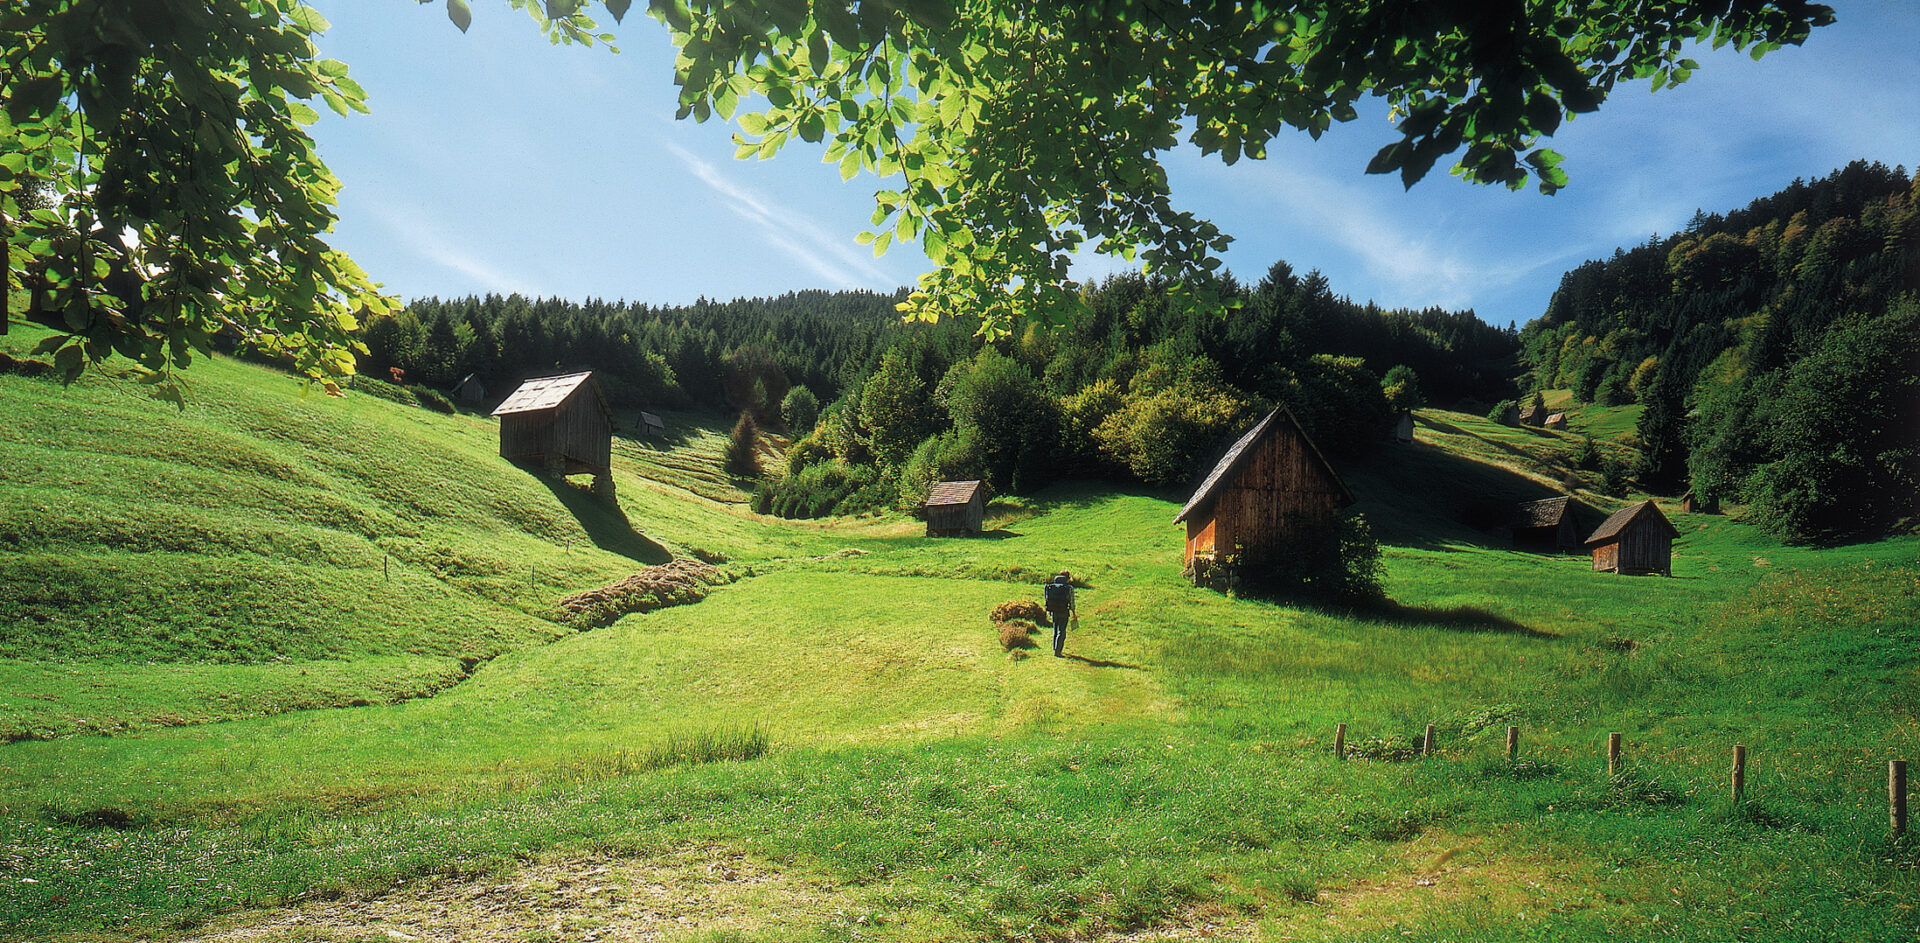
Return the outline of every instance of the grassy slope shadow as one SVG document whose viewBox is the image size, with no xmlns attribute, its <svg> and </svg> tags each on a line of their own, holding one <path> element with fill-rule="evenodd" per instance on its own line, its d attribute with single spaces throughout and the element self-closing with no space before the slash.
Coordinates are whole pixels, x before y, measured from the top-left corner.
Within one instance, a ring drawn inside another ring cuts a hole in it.
<svg viewBox="0 0 1920 943">
<path fill-rule="evenodd" d="M 658 565 L 671 561 L 674 555 L 663 546 L 637 531 L 615 499 L 594 495 L 584 488 L 563 480 L 552 478 L 534 469 L 522 468 L 549 489 L 555 497 L 576 519 L 595 546 L 602 550 L 623 556 L 645 565 Z"/>
</svg>

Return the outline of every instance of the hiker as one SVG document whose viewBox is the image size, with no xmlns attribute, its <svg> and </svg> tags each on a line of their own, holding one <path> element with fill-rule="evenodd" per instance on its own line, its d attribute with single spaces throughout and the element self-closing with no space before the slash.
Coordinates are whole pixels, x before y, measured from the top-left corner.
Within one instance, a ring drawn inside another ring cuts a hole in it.
<svg viewBox="0 0 1920 943">
<path fill-rule="evenodd" d="M 1044 605 L 1053 628 L 1053 650 L 1055 657 L 1062 657 L 1068 623 L 1074 611 L 1074 593 L 1069 572 L 1063 570 L 1056 574 L 1044 587 Z"/>
</svg>

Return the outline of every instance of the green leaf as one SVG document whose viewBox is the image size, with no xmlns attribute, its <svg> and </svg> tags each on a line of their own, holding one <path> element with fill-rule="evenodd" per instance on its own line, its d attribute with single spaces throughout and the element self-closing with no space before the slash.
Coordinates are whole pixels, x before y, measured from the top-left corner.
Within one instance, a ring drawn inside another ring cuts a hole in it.
<svg viewBox="0 0 1920 943">
<path fill-rule="evenodd" d="M 469 30 L 472 20 L 472 13 L 466 0 L 446 0 L 447 15 L 454 25 L 464 33 Z"/>
<path fill-rule="evenodd" d="M 879 234 L 873 241 L 873 245 L 874 249 L 873 253 L 875 257 L 880 257 L 888 250 L 893 238 L 893 234 L 890 232 Z"/>
<path fill-rule="evenodd" d="M 605 5 L 609 13 L 617 23 L 621 23 L 624 16 L 630 8 L 632 0 L 605 0 Z"/>
<path fill-rule="evenodd" d="M 840 163 L 840 173 L 843 181 L 852 179 L 859 171 L 861 167 L 861 154 L 857 151 L 849 151 Z"/>
<path fill-rule="evenodd" d="M 764 115 L 758 112 L 745 112 L 738 115 L 737 122 L 741 129 L 747 133 L 757 136 L 764 135 L 771 126 Z"/>
</svg>

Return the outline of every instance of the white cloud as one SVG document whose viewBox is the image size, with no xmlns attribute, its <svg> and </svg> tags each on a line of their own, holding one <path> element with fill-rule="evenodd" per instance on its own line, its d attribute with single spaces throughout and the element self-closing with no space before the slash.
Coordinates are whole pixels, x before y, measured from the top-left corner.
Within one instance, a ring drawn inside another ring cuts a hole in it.
<svg viewBox="0 0 1920 943">
<path fill-rule="evenodd" d="M 728 209 L 758 227 L 768 242 L 820 277 L 845 288 L 884 288 L 898 285 L 899 281 L 874 262 L 863 249 L 846 245 L 843 238 L 831 234 L 810 219 L 786 209 L 731 179 L 714 166 L 671 141 L 661 140 L 662 145 L 692 173 L 710 188 L 722 196 Z"/>
<path fill-rule="evenodd" d="M 1571 254 L 1512 253 L 1493 246 L 1476 247 L 1461 237 L 1468 231 L 1448 226 L 1445 220 L 1417 220 L 1384 210 L 1366 191 L 1366 187 L 1330 177 L 1304 174 L 1279 165 L 1269 165 L 1250 181 L 1293 217 L 1308 222 L 1315 236 L 1335 245 L 1357 259 L 1387 297 L 1377 299 L 1389 306 L 1467 308 L 1493 290 L 1517 283 L 1534 272 L 1564 263 Z M 1401 202 L 1411 213 L 1421 211 L 1414 203 Z"/>
<path fill-rule="evenodd" d="M 551 293 L 538 289 L 533 280 L 489 262 L 447 238 L 442 227 L 434 226 L 422 211 L 406 212 L 393 201 L 377 200 L 367 202 L 365 210 L 393 234 L 397 243 L 437 265 L 465 276 L 486 292 L 506 294 L 517 292 L 529 296 L 543 296 Z"/>
</svg>

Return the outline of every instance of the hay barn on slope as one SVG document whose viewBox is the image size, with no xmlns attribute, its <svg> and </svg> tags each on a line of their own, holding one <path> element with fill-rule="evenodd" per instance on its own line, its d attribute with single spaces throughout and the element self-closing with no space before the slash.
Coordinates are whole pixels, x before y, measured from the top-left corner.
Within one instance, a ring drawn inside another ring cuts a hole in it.
<svg viewBox="0 0 1920 943">
<path fill-rule="evenodd" d="M 1671 543 L 1679 534 L 1651 499 L 1624 508 L 1610 516 L 1585 542 L 1592 551 L 1594 571 L 1624 574 L 1659 574 L 1671 576 Z"/>
<path fill-rule="evenodd" d="M 1197 556 L 1213 557 L 1217 553 L 1238 553 L 1244 565 L 1258 568 L 1289 552 L 1289 543 L 1336 524 L 1340 510 L 1355 503 L 1353 497 L 1325 457 L 1283 405 L 1271 412 L 1231 446 L 1173 521 L 1186 524 L 1185 563 L 1192 564 Z"/>
<path fill-rule="evenodd" d="M 931 489 L 924 505 L 927 523 L 926 536 L 949 536 L 963 534 L 980 534 L 983 529 L 984 511 L 987 499 L 987 488 L 981 480 L 937 482 Z"/>
<path fill-rule="evenodd" d="M 1576 553 L 1582 546 L 1574 507 L 1570 496 L 1559 496 L 1521 504 L 1512 531 L 1512 540 L 1515 548 L 1547 553 Z"/>
<path fill-rule="evenodd" d="M 1412 412 L 1402 411 L 1395 420 L 1393 434 L 1394 441 L 1398 443 L 1410 443 L 1414 441 L 1415 422 Z"/>
<path fill-rule="evenodd" d="M 1548 413 L 1544 406 L 1529 406 L 1519 409 L 1518 420 L 1523 426 L 1541 426 L 1546 420 Z"/>
<path fill-rule="evenodd" d="M 537 464 L 555 477 L 583 473 L 593 473 L 595 493 L 611 493 L 611 440 L 614 428 L 613 417 L 591 372 L 527 380 L 491 414 L 500 419 L 500 455 L 510 460 Z"/>
</svg>

